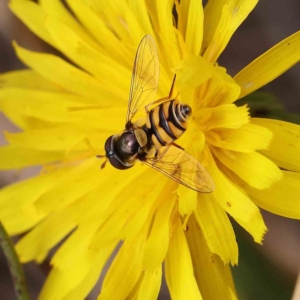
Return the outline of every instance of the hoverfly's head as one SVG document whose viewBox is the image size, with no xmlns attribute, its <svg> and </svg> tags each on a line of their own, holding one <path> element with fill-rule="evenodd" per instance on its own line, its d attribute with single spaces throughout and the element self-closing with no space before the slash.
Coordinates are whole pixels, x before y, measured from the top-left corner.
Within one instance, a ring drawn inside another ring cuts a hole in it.
<svg viewBox="0 0 300 300">
<path fill-rule="evenodd" d="M 130 130 L 128 130 L 123 133 L 117 143 L 119 153 L 125 158 L 131 157 L 132 156 L 138 153 L 139 147 L 140 147 L 135 134 L 134 131 Z"/>
<path fill-rule="evenodd" d="M 118 169 L 122 170 L 130 168 L 134 165 L 134 161 L 129 158 L 133 156 L 138 152 L 139 146 L 136 139 L 133 131 L 126 131 L 121 135 L 115 135 L 111 136 L 106 140 L 105 147 L 106 155 L 110 162 L 112 166 Z"/>
</svg>

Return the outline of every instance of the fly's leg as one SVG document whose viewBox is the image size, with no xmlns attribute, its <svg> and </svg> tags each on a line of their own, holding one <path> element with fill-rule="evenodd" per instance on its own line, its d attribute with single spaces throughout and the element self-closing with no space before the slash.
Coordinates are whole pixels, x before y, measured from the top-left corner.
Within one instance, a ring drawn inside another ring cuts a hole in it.
<svg viewBox="0 0 300 300">
<path fill-rule="evenodd" d="M 169 150 L 170 144 L 166 146 L 164 150 L 160 153 L 159 154 L 159 150 L 156 150 L 155 157 L 154 155 L 155 159 L 153 161 L 153 165 L 154 165 L 162 159 L 166 152 Z"/>
<path fill-rule="evenodd" d="M 179 149 L 184 150 L 186 150 L 179 145 L 173 142 L 169 144 L 168 144 L 162 152 L 163 153 L 159 153 L 159 150 L 156 150 L 156 152 L 154 156 L 153 165 L 154 165 L 163 158 L 163 157 L 169 149 L 171 145 L 172 145 Z"/>
<path fill-rule="evenodd" d="M 149 106 L 150 107 L 153 105 L 157 105 L 172 99 L 173 92 L 176 78 L 176 73 L 175 76 L 174 76 L 170 91 L 168 96 L 164 97 L 153 102 L 145 106 L 145 110 L 147 114 L 148 113 L 150 112 Z M 176 99 L 178 96 L 177 94 Z"/>
<path fill-rule="evenodd" d="M 101 164 L 101 168 L 102 170 L 105 166 L 108 160 L 106 155 L 102 155 L 98 154 L 97 153 L 93 146 L 91 144 L 89 140 L 87 139 L 89 138 L 85 138 L 84 141 L 93 154 L 98 158 L 104 158 L 104 157 L 106 158 L 104 162 Z"/>
<path fill-rule="evenodd" d="M 170 144 L 182 150 L 186 150 L 183 148 L 179 145 L 174 142 L 173 142 Z"/>
</svg>

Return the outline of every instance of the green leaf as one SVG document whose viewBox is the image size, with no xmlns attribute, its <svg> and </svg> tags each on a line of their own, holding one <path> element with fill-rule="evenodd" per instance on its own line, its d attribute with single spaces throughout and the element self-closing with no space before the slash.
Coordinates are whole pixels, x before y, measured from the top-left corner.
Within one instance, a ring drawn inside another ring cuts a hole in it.
<svg viewBox="0 0 300 300">
<path fill-rule="evenodd" d="M 289 122 L 297 124 L 300 124 L 300 115 L 292 113 L 286 110 L 283 104 L 272 94 L 265 92 L 261 91 L 257 91 L 235 102 L 235 104 L 238 106 L 246 105 L 247 103 L 250 109 L 250 113 L 252 117 L 265 118 L 275 119 Z"/>
<path fill-rule="evenodd" d="M 238 266 L 232 268 L 232 272 L 239 299 L 271 300 L 289 300 L 292 296 L 294 284 L 288 276 L 277 266 L 265 256 L 261 253 L 261 245 L 254 244 L 252 237 L 245 232 L 239 225 L 233 222 L 234 230 L 235 231 L 239 247 L 239 262 Z"/>
<path fill-rule="evenodd" d="M 28 290 L 26 283 L 24 272 L 20 263 L 16 252 L 13 244 L 10 238 L 1 222 L 0 223 L 0 245 L 2 248 L 5 256 L 7 260 L 9 269 L 11 274 L 16 295 L 16 299 L 21 300 L 31 300 L 29 295 Z"/>
</svg>

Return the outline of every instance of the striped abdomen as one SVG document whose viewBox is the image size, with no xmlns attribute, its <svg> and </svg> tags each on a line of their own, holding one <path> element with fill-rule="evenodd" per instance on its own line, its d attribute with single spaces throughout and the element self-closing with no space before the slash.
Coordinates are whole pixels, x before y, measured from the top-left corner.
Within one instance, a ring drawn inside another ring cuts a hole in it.
<svg viewBox="0 0 300 300">
<path fill-rule="evenodd" d="M 146 126 L 151 134 L 151 141 L 152 145 L 158 149 L 162 146 L 164 146 L 171 143 L 175 140 L 179 138 L 186 129 L 186 124 L 187 120 L 191 113 L 191 109 L 190 106 L 182 104 L 179 101 L 173 100 L 163 103 L 151 110 L 148 116 Z"/>
</svg>

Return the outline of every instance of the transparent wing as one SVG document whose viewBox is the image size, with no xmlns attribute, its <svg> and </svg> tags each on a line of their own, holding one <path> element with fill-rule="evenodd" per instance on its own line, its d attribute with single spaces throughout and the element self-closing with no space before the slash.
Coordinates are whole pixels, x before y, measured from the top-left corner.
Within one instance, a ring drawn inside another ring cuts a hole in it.
<svg viewBox="0 0 300 300">
<path fill-rule="evenodd" d="M 149 166 L 155 169 L 183 185 L 196 191 L 205 193 L 209 193 L 213 191 L 215 187 L 213 180 L 201 164 L 193 157 L 187 153 L 183 150 L 171 145 L 169 145 L 160 149 L 163 153 L 161 157 L 157 158 L 147 158 L 144 162 Z"/>
<path fill-rule="evenodd" d="M 156 46 L 154 40 L 150 35 L 146 35 L 141 41 L 137 50 L 134 64 L 130 90 L 127 115 L 126 120 L 126 124 L 131 120 L 142 106 L 144 107 L 148 104 L 152 103 L 155 97 L 158 84 L 159 72 L 159 64 Z"/>
</svg>

